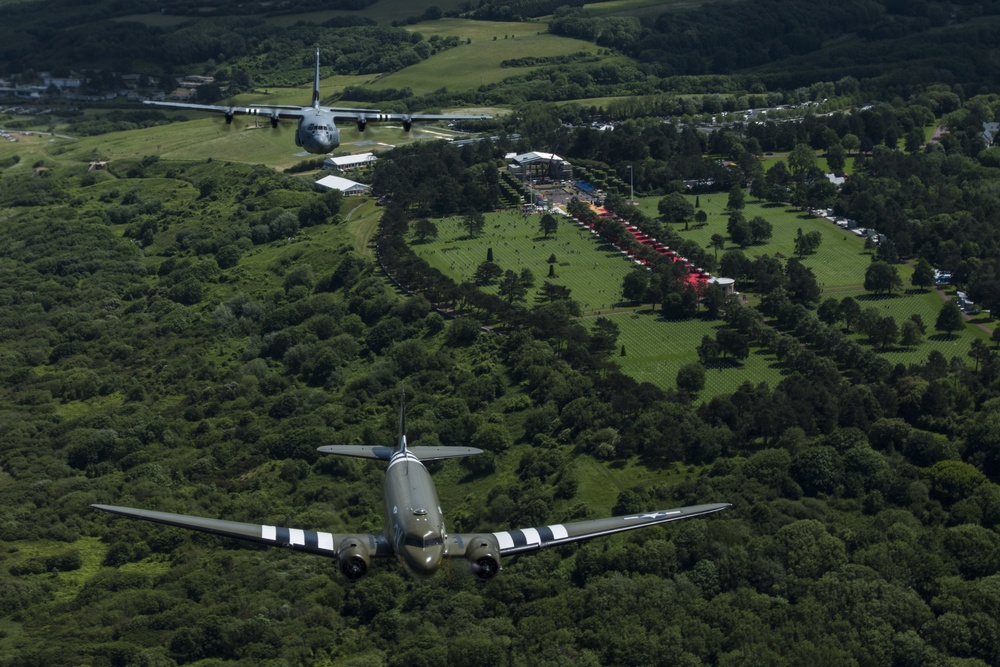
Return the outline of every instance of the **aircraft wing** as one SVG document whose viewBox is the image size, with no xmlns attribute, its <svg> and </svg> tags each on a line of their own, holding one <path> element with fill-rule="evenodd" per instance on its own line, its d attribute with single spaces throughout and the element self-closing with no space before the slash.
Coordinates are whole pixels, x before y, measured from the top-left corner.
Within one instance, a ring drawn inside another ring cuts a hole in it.
<svg viewBox="0 0 1000 667">
<path fill-rule="evenodd" d="M 323 532 L 214 519 L 109 505 L 93 504 L 93 508 L 119 515 L 166 525 L 204 532 L 226 537 L 255 542 L 271 546 L 287 547 L 299 551 L 303 551 L 330 557 L 337 557 L 343 541 L 360 539 L 367 543 L 369 553 L 372 557 L 391 556 L 391 548 L 381 535 L 334 534 Z"/>
<path fill-rule="evenodd" d="M 371 122 L 388 122 L 397 121 L 401 122 L 422 121 L 457 120 L 485 120 L 492 119 L 492 116 L 486 115 L 417 114 L 395 113 L 384 113 L 374 109 L 347 109 L 331 107 L 322 107 L 331 113 L 337 121 L 357 121 L 362 119 Z"/>
<path fill-rule="evenodd" d="M 608 518 L 493 533 L 500 550 L 500 555 L 511 555 L 569 543 L 669 522 L 702 516 L 731 508 L 731 503 L 715 503 Z M 464 546 L 477 536 L 473 534 L 467 535 L 450 535 L 449 555 L 464 556 Z"/>
<path fill-rule="evenodd" d="M 239 106 L 213 105 L 192 103 L 143 100 L 144 104 L 174 108 L 198 110 L 224 114 L 227 116 L 248 115 L 269 117 L 276 116 L 283 119 L 299 119 L 305 114 L 302 106 L 282 105 L 258 106 Z"/>
</svg>

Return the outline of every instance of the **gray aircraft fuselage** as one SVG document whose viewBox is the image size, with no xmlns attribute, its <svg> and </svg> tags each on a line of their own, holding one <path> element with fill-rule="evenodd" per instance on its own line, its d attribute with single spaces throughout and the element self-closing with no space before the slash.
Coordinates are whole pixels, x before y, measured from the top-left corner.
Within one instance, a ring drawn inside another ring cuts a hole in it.
<svg viewBox="0 0 1000 667">
<path fill-rule="evenodd" d="M 295 143 L 311 154 L 325 154 L 331 152 L 340 145 L 340 130 L 336 127 L 333 115 L 320 109 L 304 110 L 304 114 L 299 122 L 295 134 Z"/>
<path fill-rule="evenodd" d="M 404 568 L 414 576 L 424 578 L 434 575 L 440 567 L 447 553 L 445 526 L 435 486 L 428 471 L 417 457 L 402 447 L 390 458 L 385 477 L 384 488 L 385 517 L 384 532 L 386 539 L 392 544 L 397 557 Z"/>
</svg>

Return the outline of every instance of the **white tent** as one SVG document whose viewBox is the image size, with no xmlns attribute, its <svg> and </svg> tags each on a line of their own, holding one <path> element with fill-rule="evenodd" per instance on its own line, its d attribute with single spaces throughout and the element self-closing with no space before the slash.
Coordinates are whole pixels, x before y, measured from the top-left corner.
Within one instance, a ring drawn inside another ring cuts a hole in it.
<svg viewBox="0 0 1000 667">
<path fill-rule="evenodd" d="M 369 191 L 371 186 L 363 184 L 347 179 L 331 175 L 329 175 L 315 182 L 324 188 L 341 190 L 345 195 L 351 195 L 364 194 Z"/>
</svg>

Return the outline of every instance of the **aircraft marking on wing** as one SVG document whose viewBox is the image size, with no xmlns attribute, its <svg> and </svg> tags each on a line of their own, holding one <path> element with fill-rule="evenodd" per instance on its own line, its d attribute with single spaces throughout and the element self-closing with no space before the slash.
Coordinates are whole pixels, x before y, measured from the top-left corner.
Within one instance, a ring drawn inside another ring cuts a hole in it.
<svg viewBox="0 0 1000 667">
<path fill-rule="evenodd" d="M 562 524 L 554 524 L 546 527 L 497 532 L 493 533 L 502 551 L 516 547 L 539 546 L 568 537 L 568 532 Z"/>
<path fill-rule="evenodd" d="M 663 511 L 652 513 L 647 513 L 634 516 L 630 516 L 622 517 L 623 520 L 653 519 L 657 519 L 681 513 L 680 511 L 676 510 L 672 511 Z"/>
<path fill-rule="evenodd" d="M 261 530 L 261 538 L 282 545 L 299 546 L 333 552 L 335 547 L 332 533 L 262 525 Z"/>
</svg>

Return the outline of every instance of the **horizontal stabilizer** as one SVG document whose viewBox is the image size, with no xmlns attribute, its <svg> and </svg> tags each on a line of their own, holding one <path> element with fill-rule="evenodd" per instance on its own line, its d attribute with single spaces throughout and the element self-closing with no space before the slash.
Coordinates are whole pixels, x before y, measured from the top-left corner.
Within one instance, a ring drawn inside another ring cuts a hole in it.
<svg viewBox="0 0 1000 667">
<path fill-rule="evenodd" d="M 388 461 L 394 452 L 393 448 L 385 446 L 339 445 L 332 446 L 323 446 L 316 449 L 321 453 L 351 457 L 383 460 Z"/>
<path fill-rule="evenodd" d="M 441 446 L 416 446 L 408 449 L 408 452 L 413 454 L 422 460 L 436 460 L 474 456 L 480 454 L 483 450 L 471 447 Z"/>
<path fill-rule="evenodd" d="M 384 460 L 388 461 L 396 450 L 385 446 L 369 446 L 353 445 L 335 446 L 318 447 L 320 453 L 361 458 Z M 437 460 L 472 456 L 482 453 L 482 450 L 473 447 L 417 446 L 406 450 L 421 460 Z"/>
</svg>

